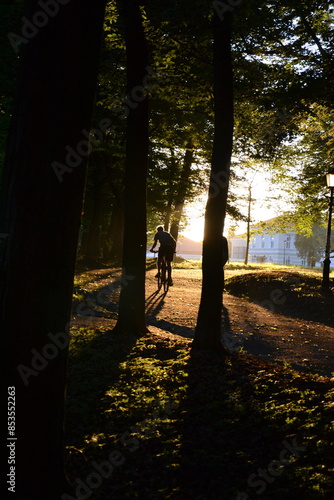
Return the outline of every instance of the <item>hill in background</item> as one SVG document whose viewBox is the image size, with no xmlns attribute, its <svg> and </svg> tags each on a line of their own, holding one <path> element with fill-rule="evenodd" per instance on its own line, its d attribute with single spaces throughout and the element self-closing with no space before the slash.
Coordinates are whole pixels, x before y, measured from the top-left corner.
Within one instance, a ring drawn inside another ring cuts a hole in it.
<svg viewBox="0 0 334 500">
<path fill-rule="evenodd" d="M 176 251 L 177 254 L 199 255 L 203 254 L 202 253 L 202 242 L 197 242 L 186 237 L 182 236 L 181 235 L 177 242 Z"/>
</svg>

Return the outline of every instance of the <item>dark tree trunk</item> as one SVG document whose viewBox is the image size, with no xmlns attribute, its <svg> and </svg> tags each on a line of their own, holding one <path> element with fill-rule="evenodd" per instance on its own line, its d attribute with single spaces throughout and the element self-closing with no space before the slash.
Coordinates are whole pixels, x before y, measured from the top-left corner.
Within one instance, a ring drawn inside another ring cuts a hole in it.
<svg viewBox="0 0 334 500">
<path fill-rule="evenodd" d="M 145 294 L 146 250 L 147 241 L 146 232 L 146 193 L 148 154 L 148 99 L 147 94 L 134 109 L 130 109 L 127 121 L 126 155 L 125 174 L 124 234 L 123 249 L 123 287 L 120 294 L 119 317 L 115 330 L 139 336 L 147 331 L 145 316 Z M 142 22 L 139 0 L 124 0 L 120 3 L 120 12 L 125 24 L 125 34 L 127 65 L 127 92 L 130 96 L 136 87 L 142 88 L 143 82 L 147 74 L 148 58 L 148 49 Z"/>
<path fill-rule="evenodd" d="M 101 221 L 103 210 L 101 195 L 101 186 L 96 186 L 94 190 L 93 211 L 88 230 L 87 232 L 86 249 L 84 260 L 89 264 L 95 265 L 100 259 L 101 255 Z"/>
<path fill-rule="evenodd" d="M 122 265 L 123 242 L 124 234 L 124 182 L 123 175 L 121 179 L 119 173 L 112 168 L 109 168 L 108 181 L 113 198 L 112 210 L 108 227 L 108 236 L 107 240 L 109 244 L 109 250 L 107 254 L 107 260 L 112 262 L 115 265 Z M 117 178 L 118 182 L 114 182 Z"/>
<path fill-rule="evenodd" d="M 167 203 L 165 210 L 164 225 L 164 229 L 165 231 L 169 231 L 171 217 L 172 209 L 172 199 L 170 198 Z"/>
<path fill-rule="evenodd" d="M 90 156 L 88 171 L 88 176 L 91 180 L 91 186 L 86 189 L 86 197 L 92 198 L 88 205 L 92 205 L 90 209 L 91 215 L 87 229 L 85 231 L 84 245 L 81 252 L 84 262 L 91 266 L 98 265 L 102 256 L 102 252 L 104 247 L 102 239 L 102 234 L 103 218 L 106 208 L 105 204 L 104 189 L 106 184 L 109 179 L 105 172 L 107 163 L 109 159 L 107 154 L 103 151 L 95 150 Z M 86 213 L 86 208 L 84 203 L 84 210 Z"/>
<path fill-rule="evenodd" d="M 86 2 L 84 9 L 80 0 L 72 0 L 66 5 L 57 4 L 60 11 L 23 44 L 20 75 L 16 105 L 9 136 L 1 203 L 0 233 L 4 235 L 0 247 L 0 328 L 2 341 L 5 345 L 5 366 L 8 386 L 15 387 L 16 397 L 16 464 L 16 491 L 13 497 L 17 500 L 58 500 L 65 491 L 70 491 L 63 469 L 63 430 L 68 330 L 71 313 L 72 288 L 85 178 L 87 139 L 82 131 L 90 128 L 98 68 L 98 63 L 104 15 L 104 1 Z M 26 18 L 31 21 L 40 9 L 39 1 L 26 1 Z"/>
<path fill-rule="evenodd" d="M 230 13 L 226 13 L 222 23 L 216 12 L 214 18 L 214 49 L 213 59 L 214 81 L 214 137 L 209 195 L 206 207 L 203 252 L 202 274 L 203 278 L 201 298 L 193 345 L 195 349 L 218 350 L 223 350 L 221 342 L 221 322 L 223 279 L 223 252 L 224 244 L 222 236 L 226 211 L 228 188 L 233 136 L 233 74 L 231 56 L 231 42 L 232 20 Z"/>
<path fill-rule="evenodd" d="M 190 140 L 186 147 L 186 151 L 183 163 L 183 166 L 175 202 L 175 208 L 173 216 L 173 220 L 171 225 L 170 232 L 173 237 L 177 242 L 179 230 L 179 226 L 181 219 L 188 188 L 189 181 L 191 173 L 191 167 L 193 160 L 193 146 Z"/>
<path fill-rule="evenodd" d="M 168 196 L 165 210 L 164 225 L 164 230 L 169 231 L 170 229 L 172 212 L 172 208 L 174 200 L 175 192 L 175 187 L 174 185 L 175 181 L 175 177 L 177 173 L 177 165 L 175 157 L 175 152 L 173 147 L 169 147 L 170 151 L 171 159 L 170 164 L 168 170 L 168 187 L 166 190 Z"/>
<path fill-rule="evenodd" d="M 124 239 L 124 210 L 123 206 L 119 205 L 116 200 L 113 210 L 110 221 L 109 232 L 111 236 L 111 251 L 109 257 L 114 265 L 121 265 L 122 263 L 123 237 Z"/>
</svg>

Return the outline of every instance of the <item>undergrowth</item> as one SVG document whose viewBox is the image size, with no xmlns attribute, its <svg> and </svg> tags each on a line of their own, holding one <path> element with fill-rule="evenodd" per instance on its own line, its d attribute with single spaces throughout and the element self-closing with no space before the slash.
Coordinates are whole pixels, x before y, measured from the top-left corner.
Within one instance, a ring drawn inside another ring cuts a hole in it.
<svg viewBox="0 0 334 500">
<path fill-rule="evenodd" d="M 333 327 L 334 323 L 333 294 L 325 293 L 321 288 L 321 276 L 315 273 L 299 271 L 287 272 L 283 269 L 270 272 L 255 272 L 231 277 L 225 280 L 225 290 L 231 294 L 261 304 L 287 316 L 296 317 L 306 320 L 313 321 L 317 321 Z"/>
<path fill-rule="evenodd" d="M 272 499 L 297 500 L 331 499 L 334 486 L 334 425 L 333 421 L 334 391 L 331 379 L 301 373 L 239 353 L 222 358 L 209 353 L 192 353 L 189 340 L 166 334 L 161 336 L 148 334 L 140 339 L 118 335 L 107 329 L 73 328 L 70 349 L 66 437 L 66 464 L 69 477 L 83 498 L 120 500 L 127 499 L 223 500 Z"/>
</svg>

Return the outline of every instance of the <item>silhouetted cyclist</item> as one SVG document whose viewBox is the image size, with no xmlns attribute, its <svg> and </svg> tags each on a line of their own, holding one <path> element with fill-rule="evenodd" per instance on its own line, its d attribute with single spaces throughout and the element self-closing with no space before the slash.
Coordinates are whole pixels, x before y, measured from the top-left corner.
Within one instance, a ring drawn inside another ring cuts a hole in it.
<svg viewBox="0 0 334 500">
<path fill-rule="evenodd" d="M 173 260 L 176 246 L 176 242 L 170 233 L 164 230 L 163 226 L 158 226 L 157 231 L 154 237 L 154 242 L 150 250 L 152 253 L 158 242 L 160 243 L 157 262 L 158 273 L 156 276 L 157 278 L 160 274 L 161 270 L 161 264 L 163 257 L 165 257 L 168 276 L 169 287 L 173 285 L 172 278 L 172 272 L 171 263 Z"/>
</svg>

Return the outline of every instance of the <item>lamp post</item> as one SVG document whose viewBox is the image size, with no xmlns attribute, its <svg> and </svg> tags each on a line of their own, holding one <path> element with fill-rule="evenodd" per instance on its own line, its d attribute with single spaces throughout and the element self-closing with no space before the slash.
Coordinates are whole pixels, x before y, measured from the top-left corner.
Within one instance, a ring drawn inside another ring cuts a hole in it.
<svg viewBox="0 0 334 500">
<path fill-rule="evenodd" d="M 283 244 L 284 242 L 284 248 L 283 251 L 284 249 L 283 258 L 283 265 L 285 265 L 285 254 L 286 244 L 286 240 L 284 240 Z"/>
<path fill-rule="evenodd" d="M 327 235 L 326 247 L 325 252 L 325 258 L 323 262 L 323 276 L 321 288 L 327 291 L 331 290 L 330 289 L 330 283 L 329 279 L 330 271 L 330 267 L 331 237 L 331 225 L 333 205 L 334 187 L 334 173 L 327 173 L 326 176 L 326 182 L 331 191 L 330 197 L 329 210 L 328 222 Z"/>
</svg>

